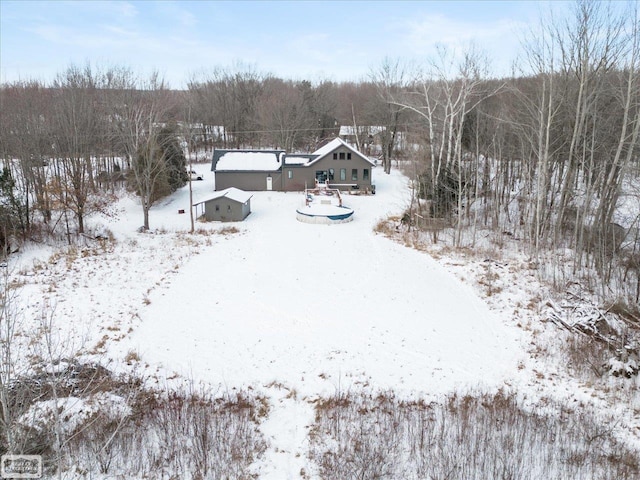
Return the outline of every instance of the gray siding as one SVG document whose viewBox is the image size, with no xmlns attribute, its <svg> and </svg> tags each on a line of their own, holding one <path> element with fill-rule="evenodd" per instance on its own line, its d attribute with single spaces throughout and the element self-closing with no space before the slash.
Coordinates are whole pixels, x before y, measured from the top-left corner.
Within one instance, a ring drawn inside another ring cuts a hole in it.
<svg viewBox="0 0 640 480">
<path fill-rule="evenodd" d="M 267 191 L 267 177 L 272 177 L 272 190 L 277 191 L 302 191 L 307 187 L 312 188 L 315 184 L 317 171 L 325 172 L 328 177 L 332 170 L 333 178 L 328 178 L 329 184 L 333 187 L 345 191 L 359 190 L 364 192 L 372 190 L 373 164 L 345 145 L 341 145 L 317 161 L 308 165 L 287 164 L 281 165 L 281 169 L 277 171 L 215 171 L 215 190 L 219 191 L 230 187 L 234 187 L 247 191 Z M 341 178 L 341 171 L 344 171 L 344 178 Z M 216 162 L 214 153 L 214 167 Z M 365 170 L 368 174 L 365 179 Z"/>
<path fill-rule="evenodd" d="M 315 170 L 312 171 L 308 168 L 297 166 L 289 166 L 285 165 L 283 168 L 284 171 L 282 176 L 283 180 L 282 191 L 295 191 L 299 192 L 304 190 L 306 187 L 311 188 L 315 186 Z M 291 171 L 291 178 L 289 178 L 289 171 Z"/>
<path fill-rule="evenodd" d="M 215 174 L 215 190 L 218 191 L 231 187 L 235 187 L 247 191 L 263 191 L 267 190 L 267 177 L 272 176 L 272 182 L 273 190 L 281 190 L 281 172 L 248 172 L 244 171 L 240 172 L 216 171 Z"/>
<path fill-rule="evenodd" d="M 330 185 L 335 188 L 345 191 L 354 189 L 351 185 L 357 185 L 358 189 L 364 191 L 371 190 L 373 165 L 359 156 L 342 146 L 318 161 L 306 167 L 298 167 L 284 166 L 284 190 L 289 191 L 302 191 L 305 187 L 305 181 L 308 187 L 314 187 L 317 170 L 330 173 L 330 169 L 333 169 L 333 179 L 328 180 Z M 345 170 L 345 180 L 340 179 L 341 169 Z M 293 178 L 289 180 L 288 170 L 292 171 Z M 352 176 L 354 169 L 356 174 L 357 179 L 353 180 Z M 368 179 L 364 178 L 366 169 L 368 173 Z M 340 153 L 344 154 L 345 159 L 340 159 Z M 333 153 L 337 154 L 337 159 L 333 159 Z M 351 154 L 351 159 L 347 159 L 347 153 Z"/>
<path fill-rule="evenodd" d="M 205 218 L 209 221 L 220 221 L 224 222 L 235 221 L 242 221 L 250 214 L 250 200 L 247 200 L 244 204 L 228 198 L 226 197 L 220 197 L 205 202 L 204 206 Z"/>
</svg>

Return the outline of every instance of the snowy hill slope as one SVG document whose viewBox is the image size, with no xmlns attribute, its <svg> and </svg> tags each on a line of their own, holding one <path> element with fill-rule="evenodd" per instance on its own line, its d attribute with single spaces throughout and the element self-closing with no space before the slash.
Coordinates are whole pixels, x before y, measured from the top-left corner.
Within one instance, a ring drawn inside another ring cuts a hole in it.
<svg viewBox="0 0 640 480">
<path fill-rule="evenodd" d="M 136 233 L 143 214 L 133 198 L 122 199 L 109 217 L 94 220 L 94 229 L 110 231 L 117 241 L 107 248 L 91 241 L 88 248 L 54 261 L 44 258 L 51 252 L 37 249 L 23 254 L 13 265 L 25 284 L 22 297 L 27 318 L 37 319 L 44 306 L 54 306 L 59 337 L 80 349 L 82 355 L 102 358 L 118 369 L 133 369 L 162 383 L 193 381 L 214 391 L 249 389 L 267 397 L 271 409 L 261 428 L 269 444 L 266 454 L 254 468 L 261 479 L 300 478 L 301 470 L 312 471 L 307 458 L 307 432 L 314 419 L 313 402 L 319 398 L 362 389 L 392 391 L 403 397 L 432 399 L 454 391 L 496 390 L 507 385 L 535 398 L 549 394 L 589 402 L 589 388 L 562 380 L 551 365 L 548 379 L 536 369 L 545 368 L 531 360 L 531 331 L 521 328 L 525 323 L 512 306 L 528 299 L 518 294 L 517 271 L 496 275 L 505 295 L 492 297 L 491 308 L 478 295 L 478 265 L 459 266 L 455 261 L 438 262 L 425 253 L 401 245 L 373 232 L 376 223 L 391 214 L 400 214 L 408 202 L 406 178 L 395 172 L 376 175 L 376 196 L 345 196 L 345 204 L 355 209 L 354 222 L 332 226 L 303 224 L 295 220 L 295 209 L 303 200 L 301 193 L 255 192 L 251 201 L 253 214 L 230 230 L 228 224 L 197 224 L 198 234 L 188 236 L 189 216 L 178 212 L 190 208 L 186 186 L 151 210 L 151 233 Z M 209 173 L 204 182 L 194 182 L 194 202 L 206 199 L 214 190 Z M 633 422 L 625 420 L 623 428 L 633 429 Z M 205 173 L 205 165 L 195 167 Z"/>
</svg>

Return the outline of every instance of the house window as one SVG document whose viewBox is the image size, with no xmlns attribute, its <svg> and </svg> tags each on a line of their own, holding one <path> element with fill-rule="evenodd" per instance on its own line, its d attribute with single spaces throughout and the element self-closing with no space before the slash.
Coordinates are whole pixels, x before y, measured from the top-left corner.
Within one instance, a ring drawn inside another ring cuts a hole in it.
<svg viewBox="0 0 640 480">
<path fill-rule="evenodd" d="M 346 170 L 345 168 L 341 168 L 340 171 L 340 180 L 342 181 L 346 181 Z"/>
<path fill-rule="evenodd" d="M 335 172 L 333 168 L 330 168 L 328 171 L 328 178 L 330 181 L 334 180 L 334 174 Z"/>
<path fill-rule="evenodd" d="M 316 171 L 316 175 L 315 176 L 316 180 L 320 183 L 325 183 L 327 179 L 327 171 Z"/>
<path fill-rule="evenodd" d="M 227 211 L 230 212 L 231 212 L 232 208 L 231 210 L 231 205 L 227 205 Z"/>
<path fill-rule="evenodd" d="M 352 169 L 352 173 L 351 178 L 352 181 L 357 181 L 358 179 L 358 170 L 356 169 Z"/>
<path fill-rule="evenodd" d="M 339 154 L 339 158 L 340 160 L 344 160 L 345 158 L 345 152 L 340 152 Z"/>
<path fill-rule="evenodd" d="M 220 207 L 217 203 L 215 206 L 215 210 L 216 212 L 220 211 Z"/>
<path fill-rule="evenodd" d="M 338 159 L 338 154 L 334 152 L 333 154 L 333 158 L 334 160 Z"/>
<path fill-rule="evenodd" d="M 288 179 L 292 179 L 293 177 L 293 172 L 292 170 L 288 170 Z"/>
<path fill-rule="evenodd" d="M 368 181 L 369 179 L 369 169 L 363 169 L 363 179 L 364 181 Z"/>
<path fill-rule="evenodd" d="M 351 154 L 349 151 L 347 154 L 347 160 L 351 160 Z"/>
</svg>

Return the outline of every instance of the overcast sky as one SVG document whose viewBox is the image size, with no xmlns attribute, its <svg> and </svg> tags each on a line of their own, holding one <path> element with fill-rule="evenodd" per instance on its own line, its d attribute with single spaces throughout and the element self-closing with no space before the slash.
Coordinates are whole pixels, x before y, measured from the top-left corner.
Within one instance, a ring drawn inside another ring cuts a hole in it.
<svg viewBox="0 0 640 480">
<path fill-rule="evenodd" d="M 406 59 L 424 63 L 433 53 L 438 43 L 454 48 L 464 48 L 471 40 L 488 54 L 494 75 L 507 74 L 518 52 L 522 33 L 537 22 L 543 12 L 548 11 L 548 3 L 540 1 L 279 1 L 51 1 L 45 2 L 0 0 L 0 81 L 9 82 L 34 78 L 49 82 L 70 64 L 125 65 L 145 75 L 156 68 L 173 87 L 183 88 L 191 74 L 219 67 L 228 67 L 239 61 L 282 78 L 339 81 L 364 79 L 385 57 Z M 567 4 L 553 1 L 553 9 L 567 8 Z"/>
</svg>

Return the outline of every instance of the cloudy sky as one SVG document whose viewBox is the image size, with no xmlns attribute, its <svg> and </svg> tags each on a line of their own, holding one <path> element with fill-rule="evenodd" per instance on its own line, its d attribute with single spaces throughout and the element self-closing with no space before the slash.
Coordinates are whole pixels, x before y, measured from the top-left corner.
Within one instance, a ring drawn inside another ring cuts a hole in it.
<svg viewBox="0 0 640 480">
<path fill-rule="evenodd" d="M 545 1 L 320 1 L 103 1 L 26 1 L 0 0 L 0 82 L 7 82 L 36 78 L 47 82 L 70 64 L 124 65 L 144 74 L 157 69 L 173 87 L 182 88 L 193 74 L 241 62 L 283 78 L 339 81 L 364 79 L 385 57 L 406 59 L 420 63 L 433 56 L 437 43 L 455 49 L 463 49 L 471 42 L 487 53 L 495 75 L 507 74 L 518 51 L 523 32 L 534 26 L 550 5 Z M 553 1 L 554 10 L 569 7 L 566 3 Z"/>
</svg>

